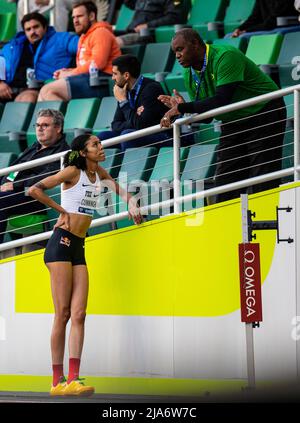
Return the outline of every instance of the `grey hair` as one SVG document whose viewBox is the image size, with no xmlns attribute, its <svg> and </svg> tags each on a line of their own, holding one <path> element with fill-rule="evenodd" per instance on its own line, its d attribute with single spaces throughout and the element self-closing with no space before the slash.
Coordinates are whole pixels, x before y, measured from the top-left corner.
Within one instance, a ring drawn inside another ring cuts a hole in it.
<svg viewBox="0 0 300 423">
<path fill-rule="evenodd" d="M 53 123 L 54 125 L 62 128 L 62 132 L 63 131 L 64 121 L 64 116 L 60 111 L 52 109 L 40 109 L 37 114 L 37 119 L 40 117 L 50 117 L 53 119 Z"/>
</svg>

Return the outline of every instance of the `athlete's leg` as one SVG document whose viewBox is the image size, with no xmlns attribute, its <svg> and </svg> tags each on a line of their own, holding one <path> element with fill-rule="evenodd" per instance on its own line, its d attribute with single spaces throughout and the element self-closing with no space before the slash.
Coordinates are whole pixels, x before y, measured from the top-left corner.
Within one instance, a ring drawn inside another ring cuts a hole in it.
<svg viewBox="0 0 300 423">
<path fill-rule="evenodd" d="M 86 312 L 88 293 L 88 287 L 89 283 L 88 278 L 88 273 L 86 265 L 74 265 L 73 268 L 73 288 L 71 302 L 71 325 L 69 341 L 69 357 L 76 358 L 80 359 L 82 351 L 84 338 L 84 327 Z"/>
<path fill-rule="evenodd" d="M 63 363 L 65 344 L 65 332 L 67 323 L 70 317 L 72 290 L 72 266 L 71 262 L 51 262 L 46 264 L 49 270 L 51 278 L 51 286 L 53 302 L 54 304 L 55 314 L 51 336 L 51 342 L 52 364 L 59 364 Z"/>
</svg>

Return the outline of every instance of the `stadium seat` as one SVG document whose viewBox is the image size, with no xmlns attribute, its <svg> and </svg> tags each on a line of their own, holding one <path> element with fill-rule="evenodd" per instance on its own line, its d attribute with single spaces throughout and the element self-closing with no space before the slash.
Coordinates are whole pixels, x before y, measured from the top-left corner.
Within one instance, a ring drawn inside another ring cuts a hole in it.
<svg viewBox="0 0 300 423">
<path fill-rule="evenodd" d="M 258 65 L 263 64 L 275 64 L 279 55 L 281 46 L 283 39 L 282 34 L 269 34 L 267 35 L 261 35 L 253 36 L 250 38 L 246 53 L 246 56 Z"/>
<path fill-rule="evenodd" d="M 104 97 L 101 101 L 100 106 L 97 113 L 92 129 L 93 134 L 97 135 L 98 133 L 102 131 L 106 131 L 111 129 L 111 123 L 113 120 L 117 105 L 117 102 L 114 96 L 109 96 L 111 97 Z"/>
<path fill-rule="evenodd" d="M 27 141 L 28 146 L 32 145 L 36 140 L 36 137 L 34 125 L 36 122 L 37 117 L 37 113 L 42 109 L 51 109 L 58 110 L 65 114 L 66 108 L 67 107 L 66 103 L 65 103 L 61 101 L 44 101 L 42 102 L 37 102 L 35 106 L 29 126 L 26 133 Z"/>
<path fill-rule="evenodd" d="M 173 89 L 175 89 L 180 92 L 181 91 L 185 91 L 186 89 L 184 82 L 182 71 L 183 69 L 182 67 L 176 59 L 175 61 L 171 72 L 165 76 L 163 83 L 165 86 L 165 90 L 170 94 L 172 93 Z"/>
<path fill-rule="evenodd" d="M 203 39 L 210 40 L 218 38 L 218 31 L 208 31 L 207 25 L 209 22 L 222 21 L 224 17 L 226 6 L 229 0 L 211 0 L 207 3 L 199 1 L 194 3 L 191 8 L 189 17 L 187 21 L 187 25 L 191 26 L 200 33 Z M 156 42 L 170 42 L 175 33 L 176 28 L 173 26 L 163 26 L 155 29 L 155 34 Z"/>
<path fill-rule="evenodd" d="M 106 170 L 113 178 L 117 178 L 121 164 L 123 155 L 120 149 L 116 148 L 105 148 L 105 154 L 106 158 L 105 161 L 100 163 L 101 166 L 106 169 Z"/>
<path fill-rule="evenodd" d="M 150 43 L 146 45 L 143 61 L 141 65 L 141 73 L 145 75 L 146 74 L 154 74 L 158 72 L 170 72 L 172 68 L 175 58 L 174 54 L 170 48 L 170 43 Z"/>
<path fill-rule="evenodd" d="M 8 102 L 5 106 L 0 124 L 0 152 L 13 152 L 17 154 L 21 153 L 27 147 L 26 138 L 26 131 L 32 116 L 34 105 L 28 102 Z"/>
<path fill-rule="evenodd" d="M 100 102 L 100 98 L 87 98 L 85 99 L 74 99 L 69 101 L 65 117 L 64 132 L 65 130 L 66 138 L 67 142 L 70 144 L 74 137 L 76 129 L 86 129 L 92 131 L 93 125 L 99 108 Z"/>
<path fill-rule="evenodd" d="M 122 186 L 126 181 L 128 185 L 128 191 L 135 195 L 139 191 L 139 187 L 141 187 L 140 195 L 143 195 L 144 189 L 147 189 L 147 184 L 157 157 L 157 149 L 153 147 L 143 147 L 137 148 L 126 149 L 120 169 L 118 181 Z M 113 207 L 116 213 L 120 213 L 129 209 L 122 199 L 113 193 L 111 194 Z M 117 222 L 117 228 L 122 228 L 134 224 L 132 220 L 128 219 L 124 219 Z M 141 181 L 144 182 L 141 186 Z"/>
<path fill-rule="evenodd" d="M 256 0 L 230 0 L 229 6 L 227 7 L 224 19 L 224 32 L 225 34 L 229 33 L 233 31 L 243 23 L 250 15 L 253 9 Z"/>
<path fill-rule="evenodd" d="M 191 10 L 191 13 L 188 22 L 189 25 L 192 25 L 193 29 L 194 29 L 200 33 L 200 35 L 203 39 L 211 41 L 218 38 L 223 35 L 223 31 L 218 29 L 208 30 L 208 23 L 217 22 L 223 22 L 227 5 L 228 5 L 228 0 L 211 0 L 206 3 L 199 1 L 195 2 Z"/>
<path fill-rule="evenodd" d="M 134 11 L 130 9 L 123 4 L 122 4 L 120 9 L 118 17 L 116 22 L 115 31 L 125 31 L 130 22 L 134 14 Z"/>
<path fill-rule="evenodd" d="M 19 215 L 11 216 L 8 220 L 7 231 L 11 231 L 11 233 L 22 235 L 23 237 L 44 232 L 47 231 L 52 230 L 55 223 L 59 215 L 60 214 L 53 209 L 49 208 L 43 213 L 39 212 L 28 215 Z M 58 203 L 60 204 L 60 186 L 58 186 L 53 188 L 46 191 L 46 193 Z"/>
<path fill-rule="evenodd" d="M 299 56 L 297 53 L 297 49 L 300 42 L 300 31 L 298 32 L 292 32 L 284 34 L 279 53 L 275 64 L 271 65 L 264 65 L 262 68 L 264 72 L 270 75 L 281 88 L 297 84 L 299 84 L 300 76 L 300 65 L 298 71 L 298 63 L 300 63 Z"/>
<path fill-rule="evenodd" d="M 220 131 L 217 130 L 214 123 L 204 124 L 206 123 L 200 123 L 200 127 L 198 122 L 194 125 L 192 125 L 192 129 L 197 128 L 197 132 L 194 133 L 194 140 L 195 144 L 206 144 L 204 145 L 213 144 L 217 144 L 219 141 Z"/>
<path fill-rule="evenodd" d="M 121 49 L 122 54 L 131 54 L 137 57 L 140 62 L 142 62 L 144 55 L 146 45 L 144 44 L 135 44 L 133 45 L 123 46 Z"/>
<path fill-rule="evenodd" d="M 14 2 L 9 2 L 9 3 L 5 0 L 0 0 L 0 41 L 3 42 L 9 41 L 16 33 L 16 3 Z"/>
<path fill-rule="evenodd" d="M 197 187 L 197 191 L 212 186 L 212 177 L 214 176 L 216 168 L 216 144 L 204 145 L 199 144 L 190 147 L 189 152 L 184 169 L 182 173 L 181 180 L 182 194 L 187 195 L 195 192 L 196 183 L 203 185 Z M 203 207 L 205 203 L 203 199 L 199 199 L 183 203 L 183 210 L 186 211 L 194 208 Z"/>
<path fill-rule="evenodd" d="M 229 45 L 237 48 L 243 52 L 244 53 L 246 52 L 248 44 L 248 40 L 244 38 L 238 37 L 234 38 L 222 38 L 214 40 L 213 39 L 213 44 L 216 45 Z"/>
<path fill-rule="evenodd" d="M 172 194 L 173 168 L 173 147 L 162 147 L 159 151 L 148 185 L 148 200 L 149 204 L 153 204 L 157 202 L 167 200 L 171 198 Z M 147 216 L 147 220 L 151 220 L 170 213 L 172 207 L 166 206 L 168 207 L 161 207 L 160 210 L 153 211 Z M 187 157 L 189 149 L 186 147 L 181 147 L 180 152 L 180 171 L 182 171 L 185 165 L 185 161 Z"/>
<path fill-rule="evenodd" d="M 13 162 L 13 161 L 17 159 L 17 154 L 15 153 L 1 153 L 0 156 L 0 169 L 3 169 L 10 166 Z"/>
</svg>

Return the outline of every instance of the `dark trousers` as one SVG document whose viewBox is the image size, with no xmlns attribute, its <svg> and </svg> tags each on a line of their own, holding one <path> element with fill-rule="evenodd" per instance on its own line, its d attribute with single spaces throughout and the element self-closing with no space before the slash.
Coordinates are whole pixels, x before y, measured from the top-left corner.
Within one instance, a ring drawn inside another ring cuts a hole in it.
<svg viewBox="0 0 300 423">
<path fill-rule="evenodd" d="M 230 123 L 225 123 L 221 125 L 221 134 L 217 157 L 216 186 L 219 186 L 276 171 L 282 169 L 282 147 L 286 125 L 286 111 L 284 103 L 282 99 L 277 99 L 270 102 L 258 113 L 245 119 Z M 228 200 L 237 197 L 242 193 L 252 193 L 275 188 L 281 183 L 279 179 L 271 181 L 217 195 L 217 202 Z"/>
<path fill-rule="evenodd" d="M 25 196 L 23 192 L 6 191 L 4 192 L 0 192 L 0 243 L 2 243 L 4 238 L 4 233 L 6 229 L 7 223 L 8 218 L 14 215 L 19 215 L 40 211 L 41 213 L 45 212 L 45 206 L 40 203 L 29 196 Z"/>
</svg>

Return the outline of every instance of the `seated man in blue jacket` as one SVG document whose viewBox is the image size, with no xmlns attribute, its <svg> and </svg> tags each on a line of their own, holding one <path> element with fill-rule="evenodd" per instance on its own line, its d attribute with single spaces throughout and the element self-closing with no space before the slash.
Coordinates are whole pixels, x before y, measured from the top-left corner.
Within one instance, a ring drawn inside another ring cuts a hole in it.
<svg viewBox="0 0 300 423">
<path fill-rule="evenodd" d="M 160 83 L 140 75 L 141 67 L 140 63 L 136 57 L 130 54 L 126 54 L 114 59 L 112 63 L 112 78 L 115 82 L 114 91 L 114 95 L 118 103 L 112 124 L 111 125 L 112 131 L 102 131 L 97 135 L 101 141 L 107 139 L 159 124 L 160 120 L 168 109 L 158 100 L 158 96 L 164 93 Z M 172 139 L 170 139 L 170 132 L 168 131 L 146 136 L 130 141 L 121 143 L 122 150 L 131 147 L 145 146 L 153 143 L 153 146 L 161 146 L 172 145 Z M 163 141 L 163 144 L 155 144 L 159 141 Z"/>
<path fill-rule="evenodd" d="M 52 78 L 55 70 L 59 68 L 69 67 L 76 55 L 79 36 L 64 32 L 56 32 L 53 27 L 49 27 L 46 18 L 37 12 L 33 12 L 24 16 L 21 22 L 24 31 L 19 32 L 11 41 L 4 46 L 0 54 L 5 60 L 5 80 L 0 81 L 0 101 L 18 101 L 35 103 L 37 99 L 40 86 L 46 80 Z M 28 69 L 34 70 L 34 74 L 36 80 L 41 81 L 33 88 L 27 86 L 27 79 Z"/>
</svg>

